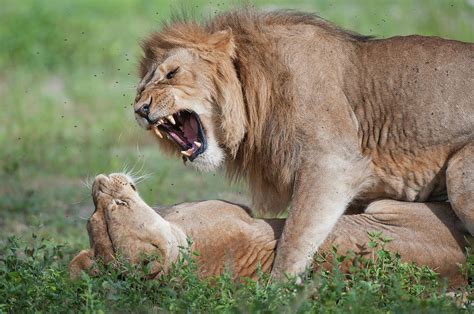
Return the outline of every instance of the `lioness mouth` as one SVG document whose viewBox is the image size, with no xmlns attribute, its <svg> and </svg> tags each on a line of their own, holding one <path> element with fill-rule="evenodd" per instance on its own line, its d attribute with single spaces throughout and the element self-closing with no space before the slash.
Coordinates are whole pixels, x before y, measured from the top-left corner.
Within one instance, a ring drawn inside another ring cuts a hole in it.
<svg viewBox="0 0 474 314">
<path fill-rule="evenodd" d="M 179 146 L 184 159 L 188 159 L 192 161 L 206 150 L 207 146 L 207 142 L 202 124 L 198 116 L 195 112 L 185 111 L 180 111 L 165 118 L 159 119 L 153 127 L 153 129 L 158 137 L 163 138 L 161 132 L 163 132 Z"/>
</svg>

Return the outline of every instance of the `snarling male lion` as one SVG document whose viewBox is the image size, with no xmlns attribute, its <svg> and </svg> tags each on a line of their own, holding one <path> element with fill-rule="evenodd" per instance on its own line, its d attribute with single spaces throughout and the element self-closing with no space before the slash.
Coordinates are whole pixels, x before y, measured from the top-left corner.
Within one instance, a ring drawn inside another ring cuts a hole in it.
<svg viewBox="0 0 474 314">
<path fill-rule="evenodd" d="M 136 118 L 141 126 L 155 133 L 161 146 L 169 152 L 181 152 L 182 156 L 198 169 L 209 170 L 225 164 L 231 177 L 245 177 L 250 185 L 255 210 L 275 214 L 289 207 L 289 214 L 278 248 L 273 274 L 300 273 L 308 265 L 314 254 L 349 205 L 365 205 L 374 200 L 384 198 L 413 202 L 423 202 L 449 199 L 455 212 L 470 232 L 474 231 L 474 45 L 435 37 L 414 36 L 373 39 L 345 31 L 312 14 L 285 11 L 281 12 L 261 13 L 250 10 L 241 10 L 220 15 L 204 23 L 183 20 L 164 25 L 161 31 L 150 35 L 143 45 L 144 54 L 140 68 L 141 77 L 134 106 Z"/>
<path fill-rule="evenodd" d="M 219 275 L 226 269 L 232 271 L 235 277 L 256 277 L 259 264 L 263 273 L 270 270 L 274 260 L 276 244 L 282 232 L 285 219 L 254 219 L 245 207 L 223 201 L 215 200 L 180 204 L 155 211 L 141 199 L 132 180 L 125 174 L 97 175 L 92 188 L 95 211 L 87 222 L 91 248 L 80 252 L 71 262 L 69 269 L 72 277 L 77 277 L 84 271 L 97 275 L 96 261 L 113 262 L 118 254 L 134 264 L 140 264 L 146 255 L 158 256 L 149 267 L 151 279 L 168 270 L 173 262 L 177 261 L 181 247 L 187 247 L 189 237 L 192 241 L 191 250 L 199 252 L 197 262 L 201 277 Z M 330 251 L 333 246 L 337 246 L 339 254 L 347 254 L 349 250 L 363 257 L 370 258 L 373 252 L 365 245 L 368 241 L 367 231 L 383 231 L 384 236 L 394 238 L 386 247 L 400 254 L 402 260 L 430 266 L 443 276 L 449 278 L 452 285 L 462 284 L 464 279 L 457 265 L 465 262 L 464 248 L 467 244 L 464 239 L 465 231 L 447 203 L 406 203 L 388 200 L 373 202 L 365 214 L 343 215 L 322 246 L 322 251 Z"/>
</svg>

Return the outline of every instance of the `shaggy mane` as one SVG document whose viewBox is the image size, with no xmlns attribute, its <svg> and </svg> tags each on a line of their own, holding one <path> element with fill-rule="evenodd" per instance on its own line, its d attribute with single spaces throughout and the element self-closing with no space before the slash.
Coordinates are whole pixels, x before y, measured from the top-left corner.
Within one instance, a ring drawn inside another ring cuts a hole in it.
<svg viewBox="0 0 474 314">
<path fill-rule="evenodd" d="M 373 38 L 373 36 L 366 36 L 342 28 L 322 18 L 314 13 L 302 12 L 288 9 L 266 12 L 260 12 L 249 9 L 243 9 L 224 13 L 217 16 L 207 22 L 207 26 L 209 30 L 218 30 L 227 27 L 234 29 L 244 29 L 253 24 L 257 31 L 261 26 L 294 25 L 309 25 L 317 27 L 319 31 L 340 37 L 342 39 L 358 41 L 367 41 Z M 175 20 L 183 22 L 189 21 L 189 17 L 181 16 L 183 17 L 175 17 Z"/>
<path fill-rule="evenodd" d="M 187 17 L 175 17 L 172 22 L 164 24 L 161 31 L 153 34 L 144 42 L 143 47 L 145 55 L 140 64 L 140 70 L 142 77 L 151 63 L 165 57 L 166 50 L 179 47 L 192 48 L 203 52 L 211 51 L 212 47 L 206 44 L 210 35 L 220 31 L 231 30 L 233 39 L 232 61 L 242 89 L 244 121 L 235 116 L 236 122 L 247 126 L 245 136 L 236 150 L 228 152 L 231 157 L 227 163 L 227 174 L 233 179 L 246 178 L 253 196 L 254 207 L 261 212 L 278 212 L 286 209 L 292 195 L 291 190 L 299 164 L 302 141 L 298 136 L 293 98 L 287 84 L 291 79 L 291 71 L 281 61 L 273 42 L 266 35 L 265 28 L 282 25 L 309 25 L 315 27 L 317 31 L 346 41 L 366 41 L 371 38 L 344 30 L 313 14 L 285 10 L 281 11 L 263 13 L 247 9 L 228 12 L 201 23 Z M 219 91 L 225 90 L 224 84 L 221 88 L 218 78 L 215 83 Z"/>
</svg>

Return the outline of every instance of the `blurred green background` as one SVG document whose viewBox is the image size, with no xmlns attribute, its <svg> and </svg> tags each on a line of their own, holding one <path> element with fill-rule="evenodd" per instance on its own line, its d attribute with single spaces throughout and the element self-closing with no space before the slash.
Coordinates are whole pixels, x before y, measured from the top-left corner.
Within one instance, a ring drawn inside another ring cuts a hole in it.
<svg viewBox="0 0 474 314">
<path fill-rule="evenodd" d="M 146 201 L 152 204 L 166 204 L 198 199 L 221 198 L 241 202 L 247 202 L 245 190 L 241 185 L 229 185 L 221 173 L 202 174 L 184 166 L 180 161 L 163 157 L 150 137 L 135 124 L 130 105 L 134 97 L 137 59 L 140 55 L 139 43 L 141 38 L 160 27 L 160 21 L 168 18 L 172 9 L 183 7 L 193 10 L 198 16 L 209 17 L 230 7 L 227 2 L 209 1 L 80 0 L 2 0 L 0 11 L 0 241 L 13 234 L 27 236 L 34 232 L 60 242 L 67 241 L 77 247 L 87 245 L 85 222 L 93 208 L 86 182 L 98 174 L 133 168 L 142 174 L 151 174 L 151 178 L 140 184 L 139 189 Z M 381 37 L 417 33 L 474 42 L 474 0 L 389 1 L 383 0 L 335 1 L 327 0 L 305 1 L 286 1 L 255 1 L 257 7 L 265 9 L 289 8 L 313 11 L 343 27 L 365 34 Z"/>
</svg>

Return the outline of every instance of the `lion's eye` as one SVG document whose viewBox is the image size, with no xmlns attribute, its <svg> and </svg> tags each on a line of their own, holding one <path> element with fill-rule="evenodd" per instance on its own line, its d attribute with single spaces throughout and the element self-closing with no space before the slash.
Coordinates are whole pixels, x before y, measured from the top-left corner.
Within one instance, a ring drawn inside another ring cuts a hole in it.
<svg viewBox="0 0 474 314">
<path fill-rule="evenodd" d="M 130 183 L 131 188 L 135 191 L 136 191 L 136 188 L 134 184 Z"/>
<path fill-rule="evenodd" d="M 178 66 L 177 68 L 167 73 L 166 78 L 169 80 L 173 78 L 174 78 L 174 77 L 176 74 L 179 68 Z"/>
<path fill-rule="evenodd" d="M 114 199 L 115 204 L 121 206 L 125 206 L 128 204 L 124 201 L 119 199 Z"/>
</svg>

